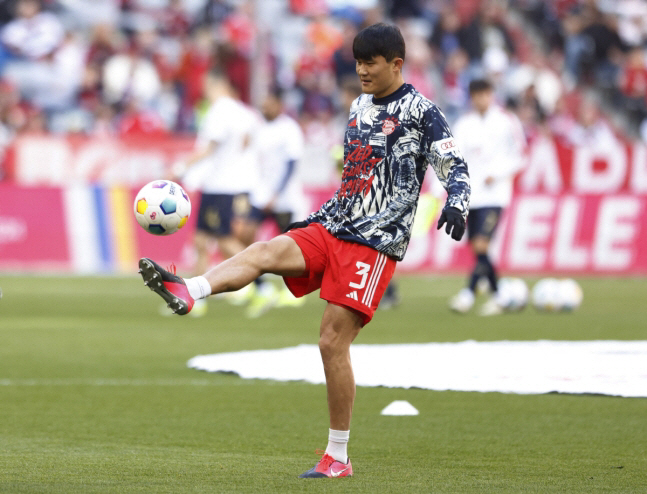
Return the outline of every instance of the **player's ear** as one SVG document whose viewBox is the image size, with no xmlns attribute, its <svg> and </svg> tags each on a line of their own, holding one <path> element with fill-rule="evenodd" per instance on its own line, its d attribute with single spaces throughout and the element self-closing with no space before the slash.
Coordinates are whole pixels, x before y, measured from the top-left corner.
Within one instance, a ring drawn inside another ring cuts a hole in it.
<svg viewBox="0 0 647 494">
<path fill-rule="evenodd" d="M 394 68 L 400 71 L 402 71 L 403 64 L 404 60 L 401 58 L 399 58 L 397 57 L 393 59 L 391 63 L 393 64 Z"/>
</svg>

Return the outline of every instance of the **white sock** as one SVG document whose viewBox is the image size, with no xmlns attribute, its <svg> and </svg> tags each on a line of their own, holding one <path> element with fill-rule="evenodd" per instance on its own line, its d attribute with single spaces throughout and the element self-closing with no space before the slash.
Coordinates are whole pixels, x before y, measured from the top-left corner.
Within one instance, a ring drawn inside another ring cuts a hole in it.
<svg viewBox="0 0 647 494">
<path fill-rule="evenodd" d="M 196 277 L 184 279 L 186 285 L 189 293 L 191 297 L 195 300 L 203 299 L 211 295 L 211 287 L 208 281 L 202 276 L 198 276 Z"/>
<path fill-rule="evenodd" d="M 335 460 L 345 464 L 348 462 L 347 449 L 347 443 L 348 445 L 350 431 L 342 431 L 329 429 L 329 441 L 326 449 L 326 453 L 335 459 Z"/>
</svg>

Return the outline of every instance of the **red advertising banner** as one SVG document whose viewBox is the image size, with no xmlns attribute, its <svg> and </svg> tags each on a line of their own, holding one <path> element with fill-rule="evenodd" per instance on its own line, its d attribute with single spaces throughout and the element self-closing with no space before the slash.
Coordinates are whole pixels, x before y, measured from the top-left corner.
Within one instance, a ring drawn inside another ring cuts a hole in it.
<svg viewBox="0 0 647 494">
<path fill-rule="evenodd" d="M 647 274 L 647 197 L 627 194 L 603 196 L 564 194 L 533 194 L 529 195 L 518 195 L 505 213 L 492 246 L 492 254 L 502 272 L 531 273 L 553 272 L 558 273 L 637 274 Z M 465 241 L 458 243 L 450 239 L 444 232 L 431 229 L 429 235 L 413 238 L 401 269 L 411 270 L 450 271 L 460 268 L 467 269 L 474 262 Z"/>
<path fill-rule="evenodd" d="M 137 189 L 147 181 L 163 177 L 171 164 L 193 147 L 191 138 L 114 140 L 77 137 L 27 136 L 17 140 L 13 154 L 13 179 L 0 186 L 0 269 L 39 269 L 44 266 L 81 272 L 130 271 L 139 257 L 149 256 L 164 262 L 174 261 L 180 269 L 190 270 L 193 263 L 192 238 L 199 202 L 198 196 L 193 195 L 193 216 L 183 230 L 169 237 L 155 237 L 140 229 L 132 216 L 132 200 Z M 524 273 L 621 274 L 647 274 L 647 147 L 641 143 L 612 138 L 576 147 L 550 136 L 542 136 L 529 145 L 527 166 L 516 182 L 515 197 L 504 215 L 492 246 L 492 254 L 503 272 Z M 433 226 L 428 232 L 418 230 L 398 271 L 448 272 L 468 269 L 474 261 L 464 240 L 458 244 Z M 329 199 L 335 190 L 328 185 L 308 190 L 313 209 Z M 263 231 L 266 238 L 277 232 L 268 225 Z"/>
<path fill-rule="evenodd" d="M 108 185 L 125 185 L 136 186 L 164 176 L 172 164 L 192 149 L 194 140 L 190 138 L 135 137 L 122 139 L 106 138 L 92 138 L 77 136 L 65 138 L 47 135 L 29 135 L 18 138 L 15 142 L 7 166 L 10 171 L 9 179 L 21 185 L 65 185 L 72 182 Z M 590 195 L 622 193 L 647 195 L 647 147 L 644 143 L 611 138 L 591 142 L 577 147 L 556 137 L 540 136 L 528 147 L 528 165 L 517 181 L 517 192 L 550 193 L 570 192 Z"/>
<path fill-rule="evenodd" d="M 24 135 L 15 141 L 8 165 L 11 179 L 22 185 L 64 185 L 72 182 L 91 183 L 99 183 L 105 185 L 131 185 L 142 184 L 164 177 L 172 164 L 193 148 L 195 139 L 176 137 L 171 138 L 134 136 L 121 138 L 92 138 L 80 136 L 61 137 L 50 135 Z"/>
<path fill-rule="evenodd" d="M 0 184 L 0 269 L 9 270 L 21 270 L 27 268 L 41 268 L 68 269 L 70 265 L 67 232 L 64 216 L 63 196 L 60 188 L 48 188 L 42 187 L 24 188 L 9 184 Z"/>
<path fill-rule="evenodd" d="M 601 139 L 579 146 L 575 146 L 561 139 L 549 136 L 542 136 L 530 144 L 528 151 L 528 163 L 517 183 L 517 192 L 542 192 L 555 193 L 569 191 L 575 193 L 595 195 L 613 194 L 622 192 L 641 195 L 647 194 L 647 147 L 640 141 L 632 142 L 614 138 Z"/>
</svg>

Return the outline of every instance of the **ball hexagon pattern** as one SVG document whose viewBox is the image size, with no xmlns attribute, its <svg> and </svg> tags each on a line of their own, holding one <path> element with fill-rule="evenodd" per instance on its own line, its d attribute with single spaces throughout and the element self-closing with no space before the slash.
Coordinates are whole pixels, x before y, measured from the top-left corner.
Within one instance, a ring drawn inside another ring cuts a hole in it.
<svg viewBox="0 0 647 494">
<path fill-rule="evenodd" d="M 172 213 L 176 212 L 177 206 L 177 204 L 175 198 L 168 197 L 164 199 L 160 205 L 161 210 L 162 210 L 165 215 L 169 215 Z"/>
</svg>

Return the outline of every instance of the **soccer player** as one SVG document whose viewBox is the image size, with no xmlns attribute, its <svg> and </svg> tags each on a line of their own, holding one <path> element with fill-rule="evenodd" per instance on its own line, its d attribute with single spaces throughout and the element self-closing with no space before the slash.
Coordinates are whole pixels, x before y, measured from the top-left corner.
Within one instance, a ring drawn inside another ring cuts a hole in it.
<svg viewBox="0 0 647 494">
<path fill-rule="evenodd" d="M 297 218 L 304 218 L 309 211 L 307 207 L 307 199 L 297 172 L 297 166 L 303 155 L 304 149 L 304 136 L 299 124 L 283 111 L 282 93 L 280 89 L 274 88 L 268 92 L 261 106 L 264 121 L 255 133 L 253 141 L 253 146 L 258 156 L 260 179 L 257 188 L 251 192 L 252 211 L 246 221 L 245 235 L 246 245 L 252 244 L 261 223 L 270 217 L 282 233 Z M 273 306 L 301 306 L 305 302 L 305 298 L 295 298 L 285 285 L 279 293 L 272 283 L 257 280 L 255 292 L 250 301 L 246 313 L 248 317 L 258 317 Z"/>
<path fill-rule="evenodd" d="M 174 167 L 173 173 L 178 180 L 186 180 L 199 184 L 201 195 L 194 245 L 197 256 L 195 268 L 196 275 L 205 272 L 209 263 L 209 243 L 215 239 L 222 256 L 226 259 L 243 250 L 245 245 L 240 239 L 242 226 L 241 219 L 250 213 L 249 191 L 255 186 L 258 174 L 251 145 L 253 134 L 259 123 L 256 113 L 238 100 L 236 92 L 227 76 L 218 70 L 213 70 L 205 76 L 205 94 L 211 104 L 200 125 L 194 152 Z M 205 315 L 206 305 L 202 300 L 194 309 L 193 315 Z"/>
<path fill-rule="evenodd" d="M 320 461 L 300 477 L 344 477 L 352 475 L 353 468 L 346 452 L 356 385 L 350 359 L 350 345 L 364 325 L 371 320 L 398 261 L 403 259 L 409 242 L 420 189 L 427 167 L 431 166 L 449 194 L 438 223 L 454 240 L 460 240 L 464 232 L 470 192 L 468 170 L 441 111 L 403 80 L 402 67 L 405 57 L 405 43 L 398 28 L 380 23 L 365 28 L 356 35 L 353 45 L 357 73 L 364 93 L 352 104 L 344 144 L 345 163 L 340 187 L 333 197 L 303 221 L 293 224 L 288 232 L 265 242 L 254 243 L 241 253 L 214 267 L 204 275 L 189 279 L 178 278 L 147 258 L 140 259 L 140 270 L 146 284 L 169 303 L 170 307 L 179 314 L 189 313 L 195 300 L 225 291 L 236 290 L 268 272 L 281 275 L 292 292 L 298 297 L 320 288 L 320 297 L 327 301 L 320 327 L 319 346 L 325 372 L 330 423 L 328 446 Z"/>
<path fill-rule="evenodd" d="M 514 176 L 522 169 L 525 140 L 522 126 L 518 118 L 495 103 L 493 88 L 490 82 L 484 79 L 472 80 L 469 86 L 470 98 L 473 110 L 460 118 L 453 127 L 456 141 L 470 164 L 470 175 L 472 190 L 470 212 L 467 222 L 468 239 L 476 260 L 476 264 L 468 280 L 468 285 L 450 300 L 450 308 L 457 312 L 466 313 L 474 306 L 476 286 L 481 278 L 487 279 L 492 296 L 480 309 L 480 315 L 499 315 L 503 310 L 497 296 L 497 272 L 488 254 L 489 245 L 504 208 L 511 202 Z"/>
<path fill-rule="evenodd" d="M 351 80 L 346 77 L 341 84 L 341 109 L 338 116 L 335 118 L 336 126 L 340 126 L 340 132 L 345 133 L 347 123 L 347 116 L 353 103 L 362 92 L 360 82 L 355 79 Z M 387 310 L 398 306 L 400 302 L 399 290 L 397 282 L 394 276 L 387 286 L 379 304 L 379 309 Z M 337 165 L 341 173 L 343 173 L 343 155 L 340 155 Z"/>
</svg>

